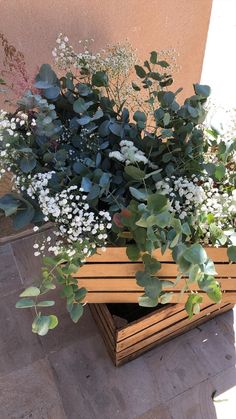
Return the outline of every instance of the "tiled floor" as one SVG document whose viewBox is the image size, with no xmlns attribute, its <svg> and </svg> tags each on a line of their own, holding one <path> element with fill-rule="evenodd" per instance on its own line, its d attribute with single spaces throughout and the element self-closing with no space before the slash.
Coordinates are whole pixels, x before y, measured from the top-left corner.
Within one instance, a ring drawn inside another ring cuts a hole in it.
<svg viewBox="0 0 236 419">
<path fill-rule="evenodd" d="M 117 369 L 112 365 L 100 336 L 88 309 L 82 320 L 76 326 L 71 322 L 60 299 L 58 299 L 55 310 L 60 317 L 60 326 L 42 339 L 31 333 L 31 312 L 13 308 L 20 290 L 39 276 L 40 260 L 33 257 L 32 246 L 34 239 L 29 237 L 0 247 L 0 419 L 167 419 L 236 419 L 235 327 L 234 313 L 231 311 L 186 334 L 156 348 L 126 365 Z M 216 391 L 213 402 L 212 395 Z"/>
</svg>

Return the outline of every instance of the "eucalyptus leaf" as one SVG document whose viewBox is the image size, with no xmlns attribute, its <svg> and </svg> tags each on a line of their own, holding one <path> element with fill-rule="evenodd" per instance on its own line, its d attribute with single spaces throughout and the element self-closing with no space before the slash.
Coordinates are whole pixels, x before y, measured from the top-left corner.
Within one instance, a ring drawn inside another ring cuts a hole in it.
<svg viewBox="0 0 236 419">
<path fill-rule="evenodd" d="M 50 323 L 49 321 L 49 326 L 48 326 L 50 330 L 55 328 L 58 324 L 58 320 L 57 316 L 53 315 L 50 315 L 49 317 Z"/>
<path fill-rule="evenodd" d="M 106 87 L 108 84 L 108 77 L 105 71 L 97 71 L 92 77 L 92 83 L 94 86 L 101 87 Z"/>
<path fill-rule="evenodd" d="M 39 288 L 34 286 L 31 286 L 27 288 L 20 294 L 20 297 L 32 297 L 40 295 L 40 290 Z"/>
<path fill-rule="evenodd" d="M 30 224 L 30 223 L 33 219 L 35 212 L 34 208 L 33 208 L 29 203 L 27 207 L 20 207 L 17 212 L 13 215 L 13 225 L 15 229 L 20 229 Z"/>
<path fill-rule="evenodd" d="M 50 307 L 55 305 L 55 301 L 50 300 L 47 300 L 43 301 L 37 302 L 36 306 L 39 307 Z"/>
<path fill-rule="evenodd" d="M 156 51 L 152 51 L 150 55 L 150 62 L 153 64 L 157 64 L 157 62 L 158 56 Z"/>
<path fill-rule="evenodd" d="M 145 172 L 142 170 L 134 166 L 130 165 L 129 165 L 125 167 L 125 173 L 132 178 L 136 180 L 142 180 L 145 176 Z"/>
<path fill-rule="evenodd" d="M 16 308 L 25 308 L 34 307 L 35 305 L 35 301 L 31 299 L 27 298 L 23 298 L 16 303 Z"/>
<path fill-rule="evenodd" d="M 144 254 L 142 257 L 143 262 L 145 266 L 145 270 L 149 273 L 154 274 L 158 272 L 156 271 L 159 271 L 161 267 L 161 263 L 156 259 L 148 254 Z"/>
<path fill-rule="evenodd" d="M 138 300 L 139 301 L 139 305 L 143 307 L 156 307 L 158 303 L 158 299 L 154 298 L 150 298 L 149 296 L 145 295 L 141 296 L 140 296 Z"/>
<path fill-rule="evenodd" d="M 194 89 L 196 94 L 201 96 L 205 98 L 209 97 L 211 90 L 209 86 L 207 85 L 202 85 L 197 83 L 195 84 L 194 85 Z"/>
<path fill-rule="evenodd" d="M 183 255 L 186 260 L 191 263 L 196 264 L 198 265 L 203 264 L 208 260 L 207 255 L 205 250 L 201 245 L 196 243 L 196 244 L 191 245 L 190 247 L 186 249 Z"/>
<path fill-rule="evenodd" d="M 188 314 L 190 319 L 191 319 L 196 311 L 196 304 L 197 306 L 197 312 L 199 308 L 199 304 L 202 303 L 203 299 L 200 295 L 193 293 L 194 294 L 190 294 L 187 301 L 185 305 L 185 308 Z"/>
<path fill-rule="evenodd" d="M 236 246 L 230 246 L 229 248 L 228 246 L 227 253 L 227 254 L 229 258 L 229 260 L 236 263 Z"/>
<path fill-rule="evenodd" d="M 130 244 L 127 246 L 126 253 L 128 257 L 131 261 L 136 261 L 138 260 L 140 256 L 140 252 L 139 248 L 135 245 L 134 244 Z"/>
<path fill-rule="evenodd" d="M 21 201 L 11 194 L 7 194 L 1 197 L 0 198 L 0 209 L 4 211 L 6 217 L 14 214 L 18 211 L 17 210 L 21 203 Z"/>
<path fill-rule="evenodd" d="M 146 77 L 146 73 L 144 69 L 139 65 L 135 65 L 135 69 L 137 76 L 141 78 L 145 78 Z"/>
<path fill-rule="evenodd" d="M 129 187 L 129 192 L 130 190 L 131 195 L 139 201 L 145 201 L 147 200 L 147 196 L 148 196 L 146 191 L 144 190 L 139 190 L 133 187 Z"/>
<path fill-rule="evenodd" d="M 20 169 L 25 173 L 30 173 L 36 166 L 37 162 L 34 156 L 24 156 L 20 161 L 19 166 L 20 164 Z"/>
<path fill-rule="evenodd" d="M 73 322 L 75 323 L 79 322 L 78 321 L 81 317 L 83 313 L 84 309 L 83 310 L 83 305 L 79 303 L 74 303 L 70 311 L 70 316 Z"/>
<path fill-rule="evenodd" d="M 56 75 L 49 64 L 43 64 L 40 68 L 39 72 L 36 77 L 36 80 L 34 86 L 39 89 L 48 89 L 55 86 L 58 80 Z"/>
<path fill-rule="evenodd" d="M 38 315 L 34 320 L 32 324 L 32 332 L 37 334 L 40 336 L 45 336 L 48 332 L 52 321 L 50 318 L 50 316 L 46 316 Z"/>
</svg>

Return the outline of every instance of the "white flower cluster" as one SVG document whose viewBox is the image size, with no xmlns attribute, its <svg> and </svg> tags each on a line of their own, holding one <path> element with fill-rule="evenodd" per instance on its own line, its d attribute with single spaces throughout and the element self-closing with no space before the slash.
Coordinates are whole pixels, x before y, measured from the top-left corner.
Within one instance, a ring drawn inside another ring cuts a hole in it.
<svg viewBox="0 0 236 419">
<path fill-rule="evenodd" d="M 170 201 L 170 210 L 175 213 L 178 214 L 180 219 L 183 219 L 194 212 L 198 206 L 202 204 L 206 199 L 207 197 L 202 186 L 199 186 L 199 180 L 194 174 L 191 179 L 184 177 L 178 177 L 178 178 L 173 175 L 170 179 L 168 177 L 163 180 L 156 183 L 156 188 L 163 193 L 169 197 Z"/>
<path fill-rule="evenodd" d="M 116 45 L 110 45 L 96 53 L 90 51 L 89 44 L 94 41 L 93 39 L 89 40 L 79 41 L 80 44 L 83 44 L 83 51 L 77 53 L 69 43 L 68 37 L 60 33 L 56 41 L 57 45 L 53 50 L 52 54 L 58 67 L 64 69 L 68 68 L 72 66 L 78 69 L 85 68 L 92 74 L 98 71 L 108 71 L 113 77 L 119 74 L 127 76 L 130 70 L 136 61 L 136 54 L 132 47 L 128 42 L 115 44 Z"/>
<path fill-rule="evenodd" d="M 225 145 L 227 151 L 231 146 L 232 150 L 228 157 L 227 164 L 225 167 L 226 171 L 224 176 L 225 180 L 229 181 L 230 177 L 234 177 L 235 172 L 236 156 L 236 150 L 233 150 L 232 146 L 236 141 L 236 109 L 232 108 L 228 109 L 214 103 L 211 100 L 208 104 L 208 112 L 207 117 L 204 123 L 205 131 L 205 136 L 207 140 L 211 142 L 212 140 L 216 141 L 218 145 Z M 218 156 L 215 151 L 211 149 L 208 153 L 205 154 L 205 159 L 206 163 L 217 163 L 219 160 Z M 211 135 L 212 130 L 217 133 L 216 137 Z"/>
<path fill-rule="evenodd" d="M 28 115 L 21 111 L 18 112 L 15 117 L 8 118 L 8 113 L 2 110 L 0 112 L 0 178 L 6 171 L 11 171 L 13 165 L 16 160 L 18 153 L 14 146 L 14 141 L 18 139 L 20 135 L 18 131 L 18 128 L 26 127 L 26 133 L 25 131 L 26 139 L 31 134 L 28 128 Z"/>
<path fill-rule="evenodd" d="M 202 214 L 212 214 L 216 223 L 219 228 L 223 229 L 227 229 L 229 224 L 232 224 L 232 221 L 235 220 L 236 214 L 236 188 L 231 193 L 224 190 L 224 186 L 222 185 L 218 188 L 214 187 L 214 183 L 212 179 L 208 179 L 203 185 L 206 198 L 202 204 L 202 205 L 197 208 L 196 215 L 199 216 Z M 207 232 L 209 226 L 207 225 L 201 226 L 203 232 Z"/>
<path fill-rule="evenodd" d="M 83 251 L 84 257 L 88 257 L 92 253 L 88 250 L 98 247 L 105 247 L 107 238 L 107 231 L 112 227 L 110 214 L 106 211 L 100 211 L 96 214 L 89 206 L 87 202 L 87 195 L 83 193 L 83 190 L 74 185 L 62 191 L 52 195 L 49 189 L 48 184 L 54 173 L 53 171 L 48 173 L 41 173 L 36 175 L 32 178 L 31 183 L 27 190 L 27 194 L 33 198 L 38 200 L 40 208 L 44 216 L 44 221 L 53 221 L 58 229 L 54 232 L 58 239 L 56 244 L 47 249 L 57 255 L 65 250 L 64 244 L 66 244 L 66 251 L 69 256 L 73 256 L 76 252 L 77 245 L 83 246 Z"/>
<path fill-rule="evenodd" d="M 218 227 L 223 230 L 228 228 L 228 225 L 231 225 L 236 216 L 236 190 L 226 192 L 223 185 L 216 187 L 213 180 L 211 178 L 207 179 L 202 176 L 199 178 L 193 175 L 191 179 L 184 177 L 178 177 L 172 176 L 156 183 L 157 190 L 169 197 L 169 209 L 183 220 L 188 216 L 195 216 L 196 222 L 196 227 L 199 226 L 204 234 L 204 243 L 209 243 L 210 234 L 209 229 L 210 225 L 208 221 L 204 222 L 200 221 L 204 218 L 202 216 L 211 214 Z"/>
<path fill-rule="evenodd" d="M 117 160 L 121 162 L 124 162 L 126 166 L 127 165 L 134 163 L 142 163 L 147 164 L 148 160 L 145 155 L 143 151 L 139 150 L 134 144 L 132 141 L 125 140 L 121 140 L 120 143 L 120 147 L 121 147 L 120 151 L 113 151 L 109 153 L 109 157 L 111 158 L 115 158 Z"/>
</svg>

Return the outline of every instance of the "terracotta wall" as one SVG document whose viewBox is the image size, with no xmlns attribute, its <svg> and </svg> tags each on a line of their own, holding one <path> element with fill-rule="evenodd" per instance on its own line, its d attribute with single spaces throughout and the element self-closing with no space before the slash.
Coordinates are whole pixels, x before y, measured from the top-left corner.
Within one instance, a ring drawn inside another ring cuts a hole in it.
<svg viewBox="0 0 236 419">
<path fill-rule="evenodd" d="M 176 76 L 176 85 L 185 87 L 184 95 L 191 93 L 192 82 L 200 81 L 200 76 L 208 27 L 212 0 L 0 0 L 0 31 L 4 33 L 12 43 L 24 53 L 28 64 L 33 72 L 39 64 L 46 62 L 52 62 L 51 51 L 55 44 L 55 40 L 59 32 L 66 33 L 74 46 L 81 38 L 94 38 L 98 47 L 102 47 L 109 42 L 116 42 L 128 38 L 138 50 L 141 58 L 154 49 L 174 48 L 180 53 L 179 61 L 182 68 Z"/>
</svg>

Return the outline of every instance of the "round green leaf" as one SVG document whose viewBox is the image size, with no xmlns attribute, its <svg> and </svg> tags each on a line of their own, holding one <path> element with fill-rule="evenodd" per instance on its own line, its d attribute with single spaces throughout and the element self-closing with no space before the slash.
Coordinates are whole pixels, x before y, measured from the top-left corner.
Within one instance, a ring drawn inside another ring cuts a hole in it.
<svg viewBox="0 0 236 419">
<path fill-rule="evenodd" d="M 46 307 L 53 306 L 55 305 L 55 301 L 49 300 L 45 301 L 42 301 L 37 303 L 37 307 Z"/>
<path fill-rule="evenodd" d="M 136 261 L 138 260 L 140 256 L 140 252 L 139 248 L 135 245 L 133 244 L 131 244 L 127 246 L 126 253 L 128 257 L 131 261 Z"/>
<path fill-rule="evenodd" d="M 135 69 L 136 73 L 138 76 L 138 77 L 143 78 L 145 78 L 146 74 L 145 70 L 143 69 L 144 68 L 138 65 L 135 65 Z"/>
<path fill-rule="evenodd" d="M 20 169 L 25 173 L 29 173 L 35 168 L 37 163 L 35 158 L 32 156 L 28 156 L 30 157 L 23 157 L 20 161 Z"/>
<path fill-rule="evenodd" d="M 40 292 L 39 288 L 32 286 L 30 287 L 29 287 L 23 291 L 20 295 L 20 297 L 32 297 L 37 296 L 41 293 Z"/>
<path fill-rule="evenodd" d="M 142 170 L 134 166 L 130 165 L 128 166 L 126 166 L 124 170 L 127 175 L 136 180 L 142 180 L 145 176 L 145 172 Z"/>
<path fill-rule="evenodd" d="M 107 72 L 101 71 L 97 71 L 92 77 L 92 84 L 95 86 L 100 87 L 107 86 L 108 84 L 108 77 L 106 73 Z"/>
<path fill-rule="evenodd" d="M 50 315 L 49 317 L 50 321 L 49 325 L 49 329 L 54 329 L 58 324 L 58 320 L 57 316 L 53 315 Z"/>
<path fill-rule="evenodd" d="M 193 245 L 186 249 L 183 255 L 186 260 L 191 263 L 197 265 L 203 264 L 208 260 L 206 252 L 203 247 L 199 244 L 193 244 Z"/>
<path fill-rule="evenodd" d="M 236 263 L 236 246 L 230 246 L 229 248 L 228 246 L 227 253 L 227 254 L 230 260 L 231 261 Z"/>
<path fill-rule="evenodd" d="M 79 304 L 73 304 L 71 311 L 70 309 L 70 314 L 71 318 L 74 323 L 77 323 L 81 316 L 82 316 L 84 308 L 83 310 L 83 308 L 82 304 L 78 303 Z"/>
<path fill-rule="evenodd" d="M 15 307 L 18 308 L 25 308 L 34 307 L 35 305 L 35 304 L 34 300 L 27 298 L 23 298 L 17 302 Z"/>
<path fill-rule="evenodd" d="M 44 316 L 38 315 L 34 320 L 32 324 L 32 332 L 38 334 L 39 336 L 43 336 L 47 334 L 48 332 L 51 321 L 50 316 Z"/>
</svg>

